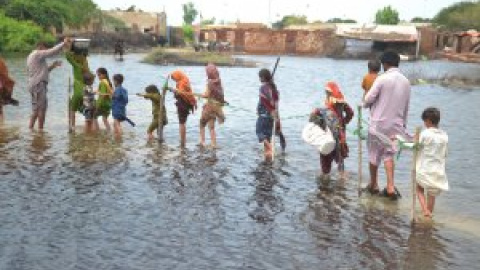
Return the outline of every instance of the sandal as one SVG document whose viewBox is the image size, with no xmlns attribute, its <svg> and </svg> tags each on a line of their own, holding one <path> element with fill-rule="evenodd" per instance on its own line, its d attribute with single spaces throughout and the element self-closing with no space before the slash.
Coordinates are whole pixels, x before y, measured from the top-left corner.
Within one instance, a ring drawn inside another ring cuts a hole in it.
<svg viewBox="0 0 480 270">
<path fill-rule="evenodd" d="M 397 200 L 402 197 L 400 193 L 396 187 L 394 187 L 394 193 L 388 193 L 387 188 L 384 188 L 381 195 L 385 197 L 389 198 L 393 201 Z"/>
<path fill-rule="evenodd" d="M 374 189 L 372 188 L 370 184 L 368 184 L 364 189 L 363 187 L 362 191 L 367 192 L 371 195 L 376 195 L 380 193 L 380 190 L 378 188 Z"/>
</svg>

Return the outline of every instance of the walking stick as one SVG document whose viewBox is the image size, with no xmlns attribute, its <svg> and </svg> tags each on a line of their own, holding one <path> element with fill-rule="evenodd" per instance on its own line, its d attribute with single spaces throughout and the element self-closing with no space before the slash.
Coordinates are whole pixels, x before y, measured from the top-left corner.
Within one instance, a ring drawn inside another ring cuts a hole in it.
<svg viewBox="0 0 480 270">
<path fill-rule="evenodd" d="M 362 173 L 363 175 L 362 168 L 363 163 L 362 156 L 362 137 L 361 133 L 362 127 L 362 106 L 358 105 L 357 109 L 358 119 L 357 123 L 358 141 L 358 196 L 360 197 L 362 193 Z"/>
<path fill-rule="evenodd" d="M 275 157 L 275 140 L 276 124 L 276 120 L 274 117 L 273 121 L 273 125 L 271 141 L 272 153 L 272 162 L 274 161 Z M 274 68 L 272 72 L 272 81 L 275 73 L 279 63 L 280 59 L 280 57 L 277 57 L 276 64 L 275 62 Z M 277 116 L 278 114 L 278 110 L 277 105 L 276 107 L 277 111 Z M 274 104 L 276 105 L 278 104 Z"/>
<path fill-rule="evenodd" d="M 418 154 L 418 145 L 420 132 L 421 128 L 417 127 L 416 129 L 414 142 L 413 155 L 412 165 L 411 174 L 411 189 L 412 201 L 411 216 L 411 220 L 412 224 L 415 223 L 416 219 L 415 209 L 416 205 L 416 166 Z"/>
<path fill-rule="evenodd" d="M 159 116 L 158 123 L 157 134 L 159 143 L 164 141 L 163 136 L 163 118 L 164 114 L 163 109 L 165 102 L 165 97 L 168 87 L 168 83 L 170 76 L 167 76 L 166 80 L 162 88 L 162 95 L 159 101 L 160 108 L 159 109 L 158 118 Z"/>
<path fill-rule="evenodd" d="M 70 103 L 71 95 L 71 77 L 69 77 L 68 82 L 68 94 L 67 99 L 68 119 L 68 133 L 72 133 L 73 131 L 72 123 L 72 119 L 71 102 Z"/>
</svg>

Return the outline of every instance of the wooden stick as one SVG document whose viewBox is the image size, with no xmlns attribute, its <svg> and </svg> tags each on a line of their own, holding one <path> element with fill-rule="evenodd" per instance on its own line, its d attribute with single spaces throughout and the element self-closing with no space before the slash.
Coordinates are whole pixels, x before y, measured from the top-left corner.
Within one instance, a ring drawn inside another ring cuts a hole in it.
<svg viewBox="0 0 480 270">
<path fill-rule="evenodd" d="M 272 162 L 274 161 L 275 157 L 275 141 L 276 135 L 275 137 L 276 125 L 276 120 L 277 119 L 273 118 L 273 130 L 271 140 L 272 156 Z"/>
<path fill-rule="evenodd" d="M 362 168 L 363 163 L 362 156 L 362 139 L 361 135 L 362 125 L 362 106 L 358 105 L 357 109 L 358 117 L 357 125 L 358 137 L 358 196 L 360 197 L 362 194 L 362 173 L 363 175 Z"/>
<path fill-rule="evenodd" d="M 159 143 L 164 141 L 163 134 L 163 120 L 164 114 L 163 109 L 165 102 L 165 97 L 167 89 L 164 87 L 162 90 L 162 95 L 159 101 L 160 108 L 159 109 L 158 118 L 159 116 L 158 123 L 157 134 Z"/>
<path fill-rule="evenodd" d="M 71 96 L 71 88 L 72 86 L 71 81 L 71 77 L 69 77 L 68 82 L 68 92 L 67 101 L 68 117 L 68 133 L 72 133 L 73 132 L 72 121 L 71 101 L 70 103 Z"/>
<path fill-rule="evenodd" d="M 411 216 L 411 220 L 412 224 L 415 223 L 416 219 L 415 209 L 416 207 L 416 166 L 418 154 L 418 147 L 419 137 L 421 129 L 421 127 L 417 127 L 415 133 L 415 138 L 414 140 L 415 144 L 413 150 L 412 168 L 411 171 L 411 189 L 412 201 Z"/>
</svg>

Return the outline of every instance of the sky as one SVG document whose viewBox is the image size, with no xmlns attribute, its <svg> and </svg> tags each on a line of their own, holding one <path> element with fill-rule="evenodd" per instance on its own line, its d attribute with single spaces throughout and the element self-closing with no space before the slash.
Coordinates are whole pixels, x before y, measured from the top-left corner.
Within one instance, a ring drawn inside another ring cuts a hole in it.
<svg viewBox="0 0 480 270">
<path fill-rule="evenodd" d="M 376 11 L 381 8 L 389 5 L 398 11 L 401 20 L 409 20 L 414 17 L 424 17 L 431 18 L 441 9 L 459 1 L 455 0 L 322 0 L 228 0 L 191 0 L 202 15 L 204 19 L 215 17 L 217 23 L 221 21 L 232 22 L 239 20 L 243 22 L 259 22 L 266 23 L 278 21 L 285 15 L 306 15 L 309 21 L 319 20 L 325 21 L 333 17 L 354 19 L 361 23 L 368 23 L 373 22 Z M 179 1 L 175 0 L 93 0 L 103 11 L 118 8 L 125 9 L 133 5 L 145 11 L 159 12 L 165 10 L 167 14 L 167 24 L 175 26 L 181 25 L 183 12 L 182 5 L 190 0 Z"/>
</svg>

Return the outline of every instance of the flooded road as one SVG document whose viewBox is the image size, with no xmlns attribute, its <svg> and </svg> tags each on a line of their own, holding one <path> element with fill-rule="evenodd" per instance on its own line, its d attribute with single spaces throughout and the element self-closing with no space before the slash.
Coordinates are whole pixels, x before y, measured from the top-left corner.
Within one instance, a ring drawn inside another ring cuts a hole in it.
<svg viewBox="0 0 480 270">
<path fill-rule="evenodd" d="M 71 136 L 67 132 L 67 83 L 71 70 L 65 60 L 62 67 L 52 72 L 49 87 L 49 108 L 45 133 L 30 132 L 27 128 L 30 105 L 25 83 L 25 59 L 8 59 L 7 62 L 18 85 L 13 95 L 21 100 L 20 107 L 6 107 L 6 124 L 0 130 L 0 269 L 334 269 L 478 269 L 480 242 L 479 148 L 480 144 L 480 90 L 452 89 L 429 85 L 420 85 L 413 88 L 409 119 L 409 131 L 421 124 L 420 114 L 426 106 L 438 106 L 442 112 L 441 126 L 450 136 L 449 154 L 447 167 L 451 190 L 438 197 L 433 224 L 421 224 L 412 229 L 409 222 L 411 154 L 404 152 L 396 168 L 396 184 L 404 197 L 397 203 L 366 195 L 357 197 L 357 146 L 355 136 L 349 131 L 350 158 L 346 161 L 349 179 L 324 181 L 317 178 L 320 167 L 319 158 L 314 149 L 302 142 L 300 134 L 312 108 L 322 104 L 324 82 L 336 79 L 351 105 L 357 104 L 361 97 L 360 82 L 366 71 L 366 63 L 362 61 L 283 57 L 275 77 L 281 94 L 281 118 L 288 145 L 286 155 L 279 154 L 274 166 L 262 164 L 261 145 L 256 143 L 255 128 L 258 83 L 257 68 L 220 68 L 227 99 L 233 106 L 225 108 L 227 122 L 217 130 L 219 150 L 202 150 L 197 147 L 200 110 L 187 120 L 187 150 L 179 149 L 178 126 L 173 97 L 167 96 L 169 124 L 165 129 L 166 145 L 146 142 L 146 130 L 151 119 L 150 102 L 133 95 L 151 84 L 163 85 L 163 77 L 175 67 L 158 67 L 139 63 L 142 55 L 127 55 L 125 62 L 114 62 L 112 56 L 95 55 L 90 57 L 90 68 L 106 67 L 111 74 L 123 72 L 130 97 L 127 114 L 138 125 L 134 128 L 124 125 L 124 137 L 120 143 L 103 133 L 95 137 L 82 134 L 83 118 L 77 115 L 77 133 Z M 413 73 L 460 73 L 479 74 L 480 66 L 440 62 L 402 63 L 401 68 Z M 203 91 L 206 77 L 203 67 L 184 67 L 197 93 Z M 274 64 L 275 57 L 254 57 L 268 68 Z M 368 170 L 364 153 L 364 173 Z M 381 174 L 381 185 L 385 185 L 385 176 Z"/>
</svg>

